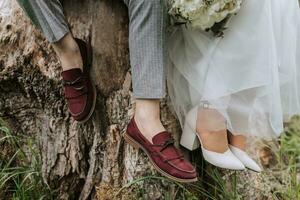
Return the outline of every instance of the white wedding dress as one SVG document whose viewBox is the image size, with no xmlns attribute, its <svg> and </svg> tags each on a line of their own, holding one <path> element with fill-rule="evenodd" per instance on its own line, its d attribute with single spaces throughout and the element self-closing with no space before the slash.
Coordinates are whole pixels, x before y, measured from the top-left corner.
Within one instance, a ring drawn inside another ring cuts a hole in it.
<svg viewBox="0 0 300 200">
<path fill-rule="evenodd" d="M 225 118 L 227 127 L 232 133 L 269 138 L 279 136 L 283 129 L 283 121 L 296 114 L 300 114 L 300 13 L 298 0 L 244 0 L 240 12 L 231 19 L 223 38 L 217 38 L 204 31 L 187 29 L 184 25 L 178 27 L 171 33 L 169 52 L 171 62 L 168 68 L 168 87 L 173 107 L 183 127 L 186 114 L 193 108 L 197 106 L 204 107 L 208 106 L 216 110 Z M 218 123 L 214 123 L 212 119 L 206 119 L 212 121 L 209 128 L 214 129 L 224 128 Z M 200 117 L 212 117 L 204 112 L 199 112 Z"/>
</svg>

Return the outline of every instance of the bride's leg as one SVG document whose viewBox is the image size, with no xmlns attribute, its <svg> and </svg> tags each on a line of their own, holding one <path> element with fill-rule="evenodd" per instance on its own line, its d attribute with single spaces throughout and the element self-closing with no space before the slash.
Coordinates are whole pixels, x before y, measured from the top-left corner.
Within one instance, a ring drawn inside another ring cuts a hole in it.
<svg viewBox="0 0 300 200">
<path fill-rule="evenodd" d="M 182 141 L 184 146 L 191 147 L 191 141 L 187 141 L 193 139 L 191 136 L 193 129 L 190 127 L 194 127 L 194 131 L 198 136 L 202 145 L 201 146 L 203 156 L 205 160 L 214 165 L 223 168 L 237 170 L 242 170 L 246 168 L 232 153 L 229 148 L 226 127 L 226 122 L 222 114 L 220 114 L 218 110 L 206 108 L 201 106 L 190 111 L 190 116 L 188 113 L 186 124 L 183 131 L 183 137 Z M 196 123 L 191 126 L 191 120 L 191 116 L 193 116 Z"/>
<path fill-rule="evenodd" d="M 202 132 L 200 133 L 199 131 L 197 132 L 200 137 L 203 144 L 203 147 L 208 150 L 211 151 L 219 153 L 223 153 L 227 151 L 228 150 L 228 146 L 227 139 L 226 130 L 223 130 L 219 131 L 210 131 Z"/>
<path fill-rule="evenodd" d="M 224 118 L 217 110 L 213 109 L 203 108 L 199 108 L 199 110 L 197 120 L 197 133 L 199 136 L 202 142 L 203 147 L 208 150 L 220 153 L 223 153 L 228 150 L 228 142 L 226 126 L 226 122 Z"/>
<path fill-rule="evenodd" d="M 228 148 L 228 142 L 226 130 L 226 122 L 224 118 L 218 111 L 219 110 L 209 108 L 209 103 L 201 100 L 201 96 L 197 90 L 190 85 L 189 90 L 192 105 L 197 105 L 201 102 L 198 108 L 196 131 L 200 138 L 202 142 L 203 147 L 208 150 L 220 153 L 224 153 Z"/>
<path fill-rule="evenodd" d="M 247 139 L 244 135 L 235 133 L 236 134 L 233 134 L 229 132 L 228 131 L 228 135 L 229 143 L 234 146 L 242 150 L 245 150 L 246 149 L 246 145 Z"/>
</svg>

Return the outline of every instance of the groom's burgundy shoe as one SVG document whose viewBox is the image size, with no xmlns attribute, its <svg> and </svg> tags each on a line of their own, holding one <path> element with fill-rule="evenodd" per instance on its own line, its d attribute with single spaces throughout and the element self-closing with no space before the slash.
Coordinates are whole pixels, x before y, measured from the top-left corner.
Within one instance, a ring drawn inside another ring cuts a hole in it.
<svg viewBox="0 0 300 200">
<path fill-rule="evenodd" d="M 183 155 L 179 150 L 175 148 L 174 144 L 174 140 L 169 132 L 165 131 L 157 134 L 153 139 L 153 144 L 148 141 L 142 134 L 139 130 L 133 117 L 127 128 L 127 131 L 124 136 L 125 140 L 129 143 L 135 147 L 140 148 L 147 154 L 151 162 L 156 169 L 163 175 L 175 181 L 180 182 L 193 182 L 197 181 L 197 174 L 195 169 L 189 161 L 185 160 Z"/>
<path fill-rule="evenodd" d="M 83 72 L 78 68 L 71 69 L 66 71 L 63 71 L 62 74 L 64 86 L 64 91 L 69 110 L 70 113 L 75 120 L 81 123 L 88 121 L 92 114 L 95 108 L 96 98 L 96 90 L 94 86 L 91 82 L 89 75 L 91 63 L 91 59 L 89 59 L 91 55 L 90 49 L 85 42 L 79 39 L 75 39 L 79 47 L 83 62 Z"/>
</svg>

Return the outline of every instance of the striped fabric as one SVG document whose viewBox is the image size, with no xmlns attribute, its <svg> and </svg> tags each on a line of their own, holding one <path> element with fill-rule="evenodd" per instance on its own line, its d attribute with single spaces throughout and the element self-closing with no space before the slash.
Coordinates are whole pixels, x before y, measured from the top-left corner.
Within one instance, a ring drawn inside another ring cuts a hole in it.
<svg viewBox="0 0 300 200">
<path fill-rule="evenodd" d="M 17 0 L 20 5 L 24 10 L 30 18 L 33 23 L 41 29 L 47 39 L 50 43 L 56 42 L 62 38 L 66 34 L 70 31 L 67 22 L 63 13 L 62 5 L 59 0 Z"/>
<path fill-rule="evenodd" d="M 132 66 L 133 92 L 135 97 L 141 99 L 160 99 L 165 97 L 166 89 L 166 74 L 165 70 L 166 50 L 166 21 L 167 15 L 164 0 L 123 0 L 128 7 L 130 21 L 129 32 L 129 42 L 131 65 Z M 19 3 L 36 26 L 40 27 L 47 39 L 51 42 L 58 42 L 64 35 L 70 31 L 65 16 L 64 17 L 62 6 L 59 0 L 18 0 Z"/>
<path fill-rule="evenodd" d="M 127 4 L 129 9 L 130 26 L 129 27 L 129 38 L 130 56 L 133 78 L 133 90 L 136 98 L 163 98 L 165 95 L 165 74 L 166 46 L 165 41 L 166 43 L 166 12 L 164 4 L 164 0 L 127 0 Z"/>
</svg>

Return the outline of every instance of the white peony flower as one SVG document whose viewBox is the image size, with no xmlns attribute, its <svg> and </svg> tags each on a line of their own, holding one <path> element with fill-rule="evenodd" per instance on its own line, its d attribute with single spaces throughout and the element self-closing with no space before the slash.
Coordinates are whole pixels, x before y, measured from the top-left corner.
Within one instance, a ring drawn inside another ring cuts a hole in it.
<svg viewBox="0 0 300 200">
<path fill-rule="evenodd" d="M 170 0 L 170 9 L 169 13 L 172 15 L 175 20 L 188 22 L 192 28 L 199 28 L 203 30 L 209 29 L 215 24 L 222 21 L 227 17 L 238 12 L 241 6 L 242 0 Z"/>
</svg>

